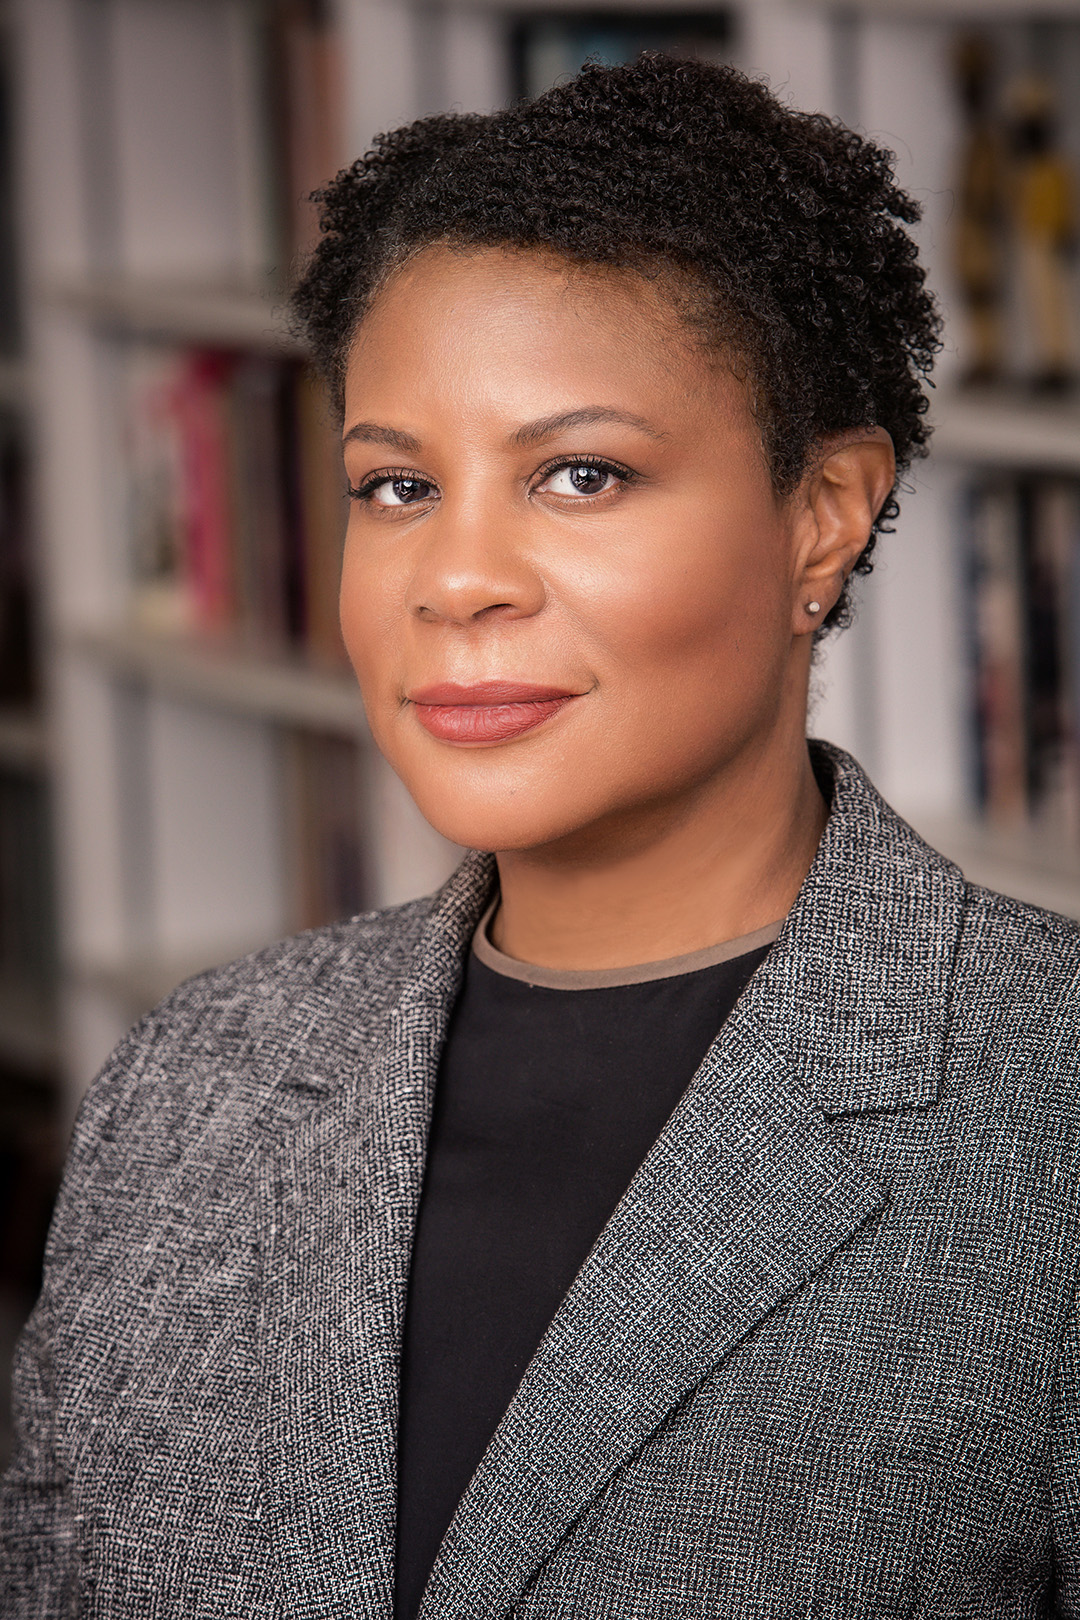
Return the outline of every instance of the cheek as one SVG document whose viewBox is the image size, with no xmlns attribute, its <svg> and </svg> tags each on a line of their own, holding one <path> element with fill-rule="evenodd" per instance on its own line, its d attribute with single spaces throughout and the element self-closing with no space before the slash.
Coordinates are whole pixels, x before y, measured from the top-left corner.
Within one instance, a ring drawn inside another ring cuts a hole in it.
<svg viewBox="0 0 1080 1620">
<path fill-rule="evenodd" d="M 591 582 L 590 598 L 601 610 L 604 641 L 628 669 L 690 681 L 697 672 L 707 679 L 743 667 L 760 669 L 768 647 L 782 635 L 789 613 L 785 579 L 774 518 L 753 508 L 703 522 L 699 510 L 686 512 L 683 521 L 667 522 L 658 541 L 656 531 L 601 582 Z"/>
</svg>

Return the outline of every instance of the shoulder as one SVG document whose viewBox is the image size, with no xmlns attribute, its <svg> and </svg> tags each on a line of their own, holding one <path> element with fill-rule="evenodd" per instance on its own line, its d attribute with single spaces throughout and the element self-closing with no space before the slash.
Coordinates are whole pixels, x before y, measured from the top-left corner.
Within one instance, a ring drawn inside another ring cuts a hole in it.
<svg viewBox="0 0 1080 1620">
<path fill-rule="evenodd" d="M 65 1181 L 69 1185 L 110 1176 L 119 1167 L 128 1177 L 133 1159 L 238 1150 L 245 1140 L 289 1124 L 342 1084 L 343 1074 L 361 1069 L 380 1040 L 386 1017 L 410 979 L 435 899 L 429 898 L 294 936 L 182 983 L 135 1026 L 114 1051 L 85 1097 L 74 1131 Z"/>
<path fill-rule="evenodd" d="M 962 925 L 950 976 L 949 1047 L 952 1074 L 975 1077 L 988 1102 L 1008 1115 L 1017 1130 L 1025 1117 L 1041 1142 L 1053 1133 L 1061 1151 L 1074 1154 L 1080 1131 L 1080 923 L 974 885 L 966 885 Z"/>
<path fill-rule="evenodd" d="M 1080 982 L 1080 923 L 1064 916 L 1011 898 L 973 884 L 966 884 L 962 926 L 954 967 L 954 990 L 961 996 L 975 996 L 981 1005 L 996 1001 L 1004 1010 L 1025 1008 L 1056 1014 L 1062 1028 L 1076 1024 L 1080 1016 L 1076 995 Z"/>
</svg>

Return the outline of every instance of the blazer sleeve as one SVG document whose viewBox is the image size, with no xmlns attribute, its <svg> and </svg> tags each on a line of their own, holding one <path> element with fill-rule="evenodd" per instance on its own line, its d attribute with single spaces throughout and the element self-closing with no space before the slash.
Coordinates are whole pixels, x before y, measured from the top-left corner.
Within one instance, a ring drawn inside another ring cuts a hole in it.
<svg viewBox="0 0 1080 1620">
<path fill-rule="evenodd" d="M 87 1226 L 87 1208 L 93 1203 L 104 1145 L 118 1137 L 117 1120 L 137 1092 L 152 1041 L 154 1018 L 152 1013 L 121 1042 L 87 1093 L 76 1120 L 46 1250 L 42 1293 L 18 1344 L 13 1372 L 14 1457 L 0 1484 L 0 1620 L 67 1620 L 79 1607 L 79 1559 L 72 1494 L 57 1429 L 56 1331 L 62 1303 L 78 1291 L 81 1263 L 93 1228 Z"/>
<path fill-rule="evenodd" d="M 62 1620 L 76 1611 L 74 1533 L 67 1483 L 55 1449 L 47 1308 L 43 1300 L 37 1307 L 19 1342 L 14 1371 L 14 1404 L 16 1427 L 16 1447 L 13 1463 L 0 1485 L 0 1615 L 29 1620 Z"/>
<path fill-rule="evenodd" d="M 1063 1341 L 1054 1399 L 1051 1469 L 1051 1501 L 1055 1555 L 1056 1597 L 1055 1613 L 1070 1620 L 1080 1620 L 1080 1294 L 1074 1294 L 1073 1307 Z"/>
</svg>

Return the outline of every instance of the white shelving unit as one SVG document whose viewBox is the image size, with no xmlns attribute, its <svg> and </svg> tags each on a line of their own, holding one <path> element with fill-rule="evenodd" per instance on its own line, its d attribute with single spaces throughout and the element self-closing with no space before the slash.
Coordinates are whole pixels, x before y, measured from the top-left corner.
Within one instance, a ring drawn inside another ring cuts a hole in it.
<svg viewBox="0 0 1080 1620">
<path fill-rule="evenodd" d="M 0 370 L 0 396 L 31 400 L 39 418 L 41 510 L 46 538 L 51 730 L 59 799 L 66 1064 L 74 1090 L 83 1085 L 134 1013 L 183 975 L 290 928 L 280 737 L 285 726 L 355 736 L 365 747 L 364 825 L 383 903 L 429 890 L 456 855 L 426 828 L 369 744 L 352 681 L 287 659 L 267 660 L 218 642 L 158 639 L 132 629 L 123 609 L 124 528 L 109 421 L 110 359 L 132 339 L 221 344 L 285 355 L 296 352 L 268 284 L 263 216 L 269 163 L 250 37 L 253 0 L 16 0 L 22 64 L 25 233 L 31 256 L 31 366 Z M 887 538 L 857 626 L 825 655 L 816 727 L 862 757 L 888 798 L 975 877 L 1080 915 L 1080 871 L 1073 856 L 991 836 L 974 824 L 967 796 L 965 679 L 955 542 L 956 493 L 973 464 L 1080 469 L 1080 411 L 963 397 L 951 390 L 948 354 L 936 403 L 937 453 L 921 470 L 896 536 Z M 935 282 L 946 294 L 952 110 L 946 82 L 948 33 L 959 17 L 1080 16 L 1080 0 L 857 0 L 838 6 L 806 0 L 734 0 L 736 58 L 800 105 L 846 116 L 898 151 L 900 177 L 927 205 L 921 240 Z M 523 1 L 337 0 L 344 99 L 343 161 L 367 147 L 374 132 L 441 108 L 490 109 L 509 95 L 508 27 Z M 0 730 L 0 749 L 46 749 L 45 740 Z"/>
<path fill-rule="evenodd" d="M 458 854 L 429 830 L 370 745 L 354 682 L 291 657 L 263 658 L 221 640 L 157 639 L 133 628 L 125 605 L 125 518 L 113 412 L 113 363 L 131 341 L 212 345 L 285 357 L 299 353 L 282 320 L 264 223 L 270 187 L 256 34 L 257 7 L 248 0 L 16 0 L 21 66 L 25 232 L 30 258 L 30 371 L 0 378 L 0 390 L 31 391 L 40 408 L 40 504 L 45 532 L 51 738 L 56 763 L 64 957 L 64 1047 L 73 1100 L 132 1018 L 187 974 L 278 937 L 293 927 L 285 732 L 296 729 L 356 738 L 364 753 L 363 802 L 356 806 L 375 872 L 373 902 L 388 903 L 427 891 L 453 866 Z M 0 730 L 0 749 L 45 747 L 42 740 Z"/>
</svg>

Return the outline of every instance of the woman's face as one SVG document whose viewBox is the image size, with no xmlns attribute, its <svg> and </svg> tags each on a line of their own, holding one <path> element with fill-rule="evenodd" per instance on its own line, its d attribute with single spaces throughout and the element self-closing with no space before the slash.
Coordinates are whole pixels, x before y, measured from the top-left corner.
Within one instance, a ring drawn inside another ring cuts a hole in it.
<svg viewBox="0 0 1080 1620">
<path fill-rule="evenodd" d="M 774 495 L 746 396 L 728 370 L 693 344 L 661 285 L 624 272 L 582 270 L 527 252 L 431 248 L 394 275 L 372 304 L 352 349 L 346 387 L 345 458 L 352 496 L 341 595 L 342 628 L 375 739 L 433 826 L 459 844 L 493 850 L 524 850 L 602 834 L 699 803 L 746 754 L 802 719 L 808 639 L 793 628 L 800 611 L 797 519 Z"/>
</svg>

